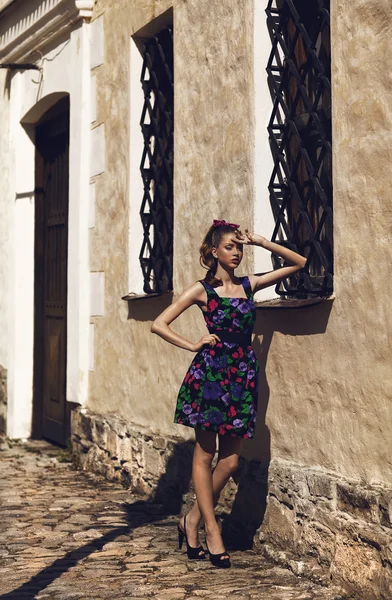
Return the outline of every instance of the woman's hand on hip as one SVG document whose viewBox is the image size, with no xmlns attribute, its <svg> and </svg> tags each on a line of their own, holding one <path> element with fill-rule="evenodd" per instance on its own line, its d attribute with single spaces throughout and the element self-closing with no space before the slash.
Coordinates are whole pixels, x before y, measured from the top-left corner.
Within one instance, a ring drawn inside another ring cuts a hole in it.
<svg viewBox="0 0 392 600">
<path fill-rule="evenodd" d="M 201 337 L 199 341 L 194 344 L 194 351 L 197 352 L 203 348 L 203 346 L 209 345 L 212 349 L 216 344 L 216 343 L 221 341 L 219 337 L 215 334 L 207 334 Z"/>
</svg>

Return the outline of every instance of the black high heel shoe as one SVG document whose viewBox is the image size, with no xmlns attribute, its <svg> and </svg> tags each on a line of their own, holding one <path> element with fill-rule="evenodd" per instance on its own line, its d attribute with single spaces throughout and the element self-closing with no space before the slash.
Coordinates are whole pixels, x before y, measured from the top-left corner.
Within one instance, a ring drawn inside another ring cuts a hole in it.
<svg viewBox="0 0 392 600">
<path fill-rule="evenodd" d="M 205 542 L 207 550 L 209 554 L 210 562 L 215 566 L 221 568 L 227 568 L 231 567 L 230 557 L 229 552 L 225 551 L 221 553 L 213 554 L 209 551 L 207 541 L 205 536 Z M 223 556 L 226 556 L 226 558 L 222 559 Z"/>
<path fill-rule="evenodd" d="M 200 545 L 196 548 L 189 545 L 187 538 L 186 531 L 186 514 L 184 517 L 184 530 L 182 530 L 179 524 L 177 524 L 179 548 L 181 549 L 183 544 L 184 538 L 185 538 L 187 549 L 187 555 L 189 559 L 198 560 L 204 560 L 206 557 L 204 549 L 202 545 Z M 200 554 L 201 551 L 205 554 Z"/>
</svg>

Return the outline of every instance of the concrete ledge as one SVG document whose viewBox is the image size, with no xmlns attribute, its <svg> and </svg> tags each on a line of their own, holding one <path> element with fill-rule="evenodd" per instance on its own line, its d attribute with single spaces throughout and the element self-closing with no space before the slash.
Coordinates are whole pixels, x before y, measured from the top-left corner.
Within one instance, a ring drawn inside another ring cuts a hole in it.
<svg viewBox="0 0 392 600">
<path fill-rule="evenodd" d="M 324 297 L 302 298 L 293 298 L 285 297 L 275 298 L 268 300 L 263 300 L 255 302 L 256 309 L 283 309 L 300 308 L 304 307 L 332 301 L 336 298 L 335 294 L 330 294 L 332 295 Z"/>
</svg>

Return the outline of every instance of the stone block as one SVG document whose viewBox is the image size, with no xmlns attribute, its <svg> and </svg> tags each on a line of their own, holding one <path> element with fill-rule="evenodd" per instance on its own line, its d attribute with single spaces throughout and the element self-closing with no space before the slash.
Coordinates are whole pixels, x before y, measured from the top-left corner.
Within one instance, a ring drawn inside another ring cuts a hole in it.
<svg viewBox="0 0 392 600">
<path fill-rule="evenodd" d="M 125 437 L 127 433 L 127 424 L 125 420 L 115 415 L 106 415 L 105 418 L 108 424 L 113 431 L 120 437 Z"/>
<path fill-rule="evenodd" d="M 391 581 L 392 579 L 392 541 L 388 541 L 390 542 L 386 544 L 382 547 L 380 555 L 382 563 L 389 571 L 391 574 Z"/>
<path fill-rule="evenodd" d="M 293 496 L 291 492 L 287 491 L 287 488 L 283 488 L 276 486 L 273 488 L 271 488 L 269 492 L 270 496 L 276 497 L 281 504 L 285 504 L 286 506 L 292 510 L 294 509 L 294 503 Z"/>
<path fill-rule="evenodd" d="M 362 488 L 358 485 L 346 483 L 338 482 L 336 487 L 337 497 L 337 509 L 347 513 L 355 517 L 363 518 L 365 520 L 377 523 L 379 518 L 378 505 L 378 493 Z"/>
<path fill-rule="evenodd" d="M 118 439 L 118 458 L 121 463 L 125 462 L 132 461 L 132 452 L 131 439 L 127 436 Z"/>
<path fill-rule="evenodd" d="M 117 433 L 111 428 L 109 428 L 107 432 L 107 439 L 106 448 L 109 453 L 110 458 L 114 459 L 118 459 L 119 455 L 119 438 Z"/>
<path fill-rule="evenodd" d="M 90 57 L 90 68 L 92 69 L 99 66 L 104 63 L 104 57 L 105 53 L 104 46 L 104 16 L 102 15 L 95 19 L 91 23 L 91 29 L 90 44 L 91 48 Z"/>
<path fill-rule="evenodd" d="M 385 527 L 392 528 L 392 491 L 381 491 L 378 498 L 378 503 L 379 517 L 381 525 Z"/>
<path fill-rule="evenodd" d="M 294 574 L 301 577 L 305 577 L 324 586 L 328 586 L 330 583 L 328 572 L 324 567 L 318 564 L 317 559 L 311 557 L 307 557 L 306 560 L 298 560 L 292 559 L 288 560 L 288 565 Z M 339 597 L 334 600 L 341 600 L 341 598 Z"/>
<path fill-rule="evenodd" d="M 380 586 L 380 580 L 383 579 L 381 562 L 377 550 L 359 543 L 348 542 L 343 536 L 338 535 L 336 541 L 334 558 L 331 568 L 331 574 L 335 581 L 342 582 L 349 585 L 358 593 L 358 597 L 366 599 L 376 599 L 380 598 L 376 591 Z"/>
<path fill-rule="evenodd" d="M 297 517 L 304 517 L 306 518 L 313 517 L 315 513 L 315 506 L 313 502 L 307 499 L 299 497 L 295 499 L 295 512 Z"/>
<path fill-rule="evenodd" d="M 318 511 L 325 512 L 334 512 L 335 510 L 335 506 L 336 502 L 335 499 L 329 499 L 324 497 L 318 496 L 320 497 L 313 497 L 313 504 L 315 508 L 314 513 Z"/>
<path fill-rule="evenodd" d="M 164 466 L 162 458 L 160 452 L 150 444 L 146 444 L 143 449 L 144 467 L 146 471 L 152 478 L 156 480 L 163 475 L 164 471 Z"/>
<path fill-rule="evenodd" d="M 167 449 L 167 441 L 161 436 L 155 436 L 151 439 L 153 439 L 153 447 L 159 450 L 166 451 Z"/>
<path fill-rule="evenodd" d="M 293 475 L 293 483 L 291 487 L 292 492 L 295 496 L 303 498 L 308 498 L 310 494 L 306 475 L 301 467 L 301 469 L 296 469 Z"/>
<path fill-rule="evenodd" d="M 73 410 L 71 414 L 71 422 L 72 434 L 78 436 L 78 438 L 86 440 L 91 440 L 91 433 L 92 429 L 91 420 L 90 416 L 82 413 L 79 407 L 77 409 Z"/>
<path fill-rule="evenodd" d="M 270 493 L 272 493 L 278 497 L 289 506 L 294 507 L 293 497 L 305 498 L 309 497 L 309 490 L 305 474 L 303 468 L 296 465 L 289 466 L 285 464 L 283 466 L 275 462 L 274 463 L 268 474 L 268 482 Z"/>
<path fill-rule="evenodd" d="M 82 436 L 86 439 L 90 441 L 92 441 L 92 428 L 93 430 L 92 418 L 89 414 L 80 412 L 79 410 L 80 427 Z"/>
<path fill-rule="evenodd" d="M 87 439 L 83 438 L 82 438 L 77 442 L 79 446 L 84 453 L 88 452 L 91 447 L 93 447 L 93 442 Z"/>
<path fill-rule="evenodd" d="M 376 549 L 382 554 L 382 550 L 388 548 L 389 544 L 392 550 L 392 537 L 390 533 L 379 527 L 374 527 L 374 525 L 365 523 L 357 523 L 354 529 L 354 533 L 351 537 L 356 541 L 360 541 L 364 544 L 366 544 Z"/>
<path fill-rule="evenodd" d="M 267 505 L 267 509 L 265 514 L 263 523 L 260 530 L 267 535 L 269 539 L 274 540 L 274 542 L 278 548 L 295 550 L 295 524 L 294 520 L 295 516 L 294 511 L 291 510 L 274 498 L 270 497 Z"/>
<path fill-rule="evenodd" d="M 82 432 L 79 410 L 75 409 L 71 411 L 71 418 L 70 416 L 71 423 L 71 427 L 72 437 L 80 439 L 83 435 L 83 430 Z"/>
<path fill-rule="evenodd" d="M 143 436 L 138 436 L 134 434 L 130 439 L 131 439 L 131 447 L 132 453 L 135 457 L 140 456 L 141 456 L 144 443 L 144 439 Z M 142 462 L 141 458 L 140 461 L 140 467 L 142 463 Z"/>
<path fill-rule="evenodd" d="M 123 487 L 127 489 L 132 489 L 133 487 L 133 482 L 131 474 L 129 470 L 122 469 L 121 472 L 120 478 L 120 482 Z"/>
<path fill-rule="evenodd" d="M 107 449 L 107 441 L 109 426 L 105 419 L 101 417 L 96 417 L 94 420 L 94 424 L 92 430 L 92 441 L 98 445 L 101 449 Z"/>
<path fill-rule="evenodd" d="M 299 554 L 308 555 L 316 557 L 319 564 L 329 566 L 333 559 L 335 548 L 335 535 L 331 530 L 320 523 L 313 521 L 305 522 L 301 530 L 297 545 L 297 550 Z"/>
<path fill-rule="evenodd" d="M 313 515 L 312 514 L 312 519 L 320 523 L 328 528 L 332 531 L 337 532 L 343 532 L 346 530 L 349 520 L 352 521 L 351 517 L 346 517 L 348 516 L 337 511 L 327 510 L 323 507 L 316 505 Z"/>
<path fill-rule="evenodd" d="M 311 495 L 324 497 L 330 499 L 334 498 L 336 494 L 336 481 L 327 474 L 319 473 L 310 473 L 306 475 L 307 484 Z"/>
<path fill-rule="evenodd" d="M 271 489 L 280 488 L 285 492 L 292 488 L 293 477 L 292 468 L 285 464 L 280 464 L 274 459 L 270 464 L 269 476 L 268 478 Z"/>
</svg>

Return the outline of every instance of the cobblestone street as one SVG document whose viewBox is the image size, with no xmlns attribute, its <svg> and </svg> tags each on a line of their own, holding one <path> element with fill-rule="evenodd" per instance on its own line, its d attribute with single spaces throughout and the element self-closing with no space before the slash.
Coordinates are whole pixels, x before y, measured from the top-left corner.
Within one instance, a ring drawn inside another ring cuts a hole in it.
<svg viewBox="0 0 392 600">
<path fill-rule="evenodd" d="M 69 461 L 62 461 L 66 453 L 42 440 L 7 444 L 3 441 L 0 454 L 1 483 L 0 574 L 1 599 L 94 599 L 153 598 L 157 600 L 173 600 L 209 598 L 214 600 L 264 598 L 271 600 L 337 600 L 343 597 L 335 590 L 318 586 L 268 562 L 255 551 L 231 552 L 233 567 L 229 570 L 218 570 L 208 562 L 188 561 L 185 552 L 178 550 L 176 528 L 177 516 L 165 513 L 161 505 L 153 505 L 140 500 L 121 486 L 108 482 L 102 477 L 75 470 Z"/>
</svg>

